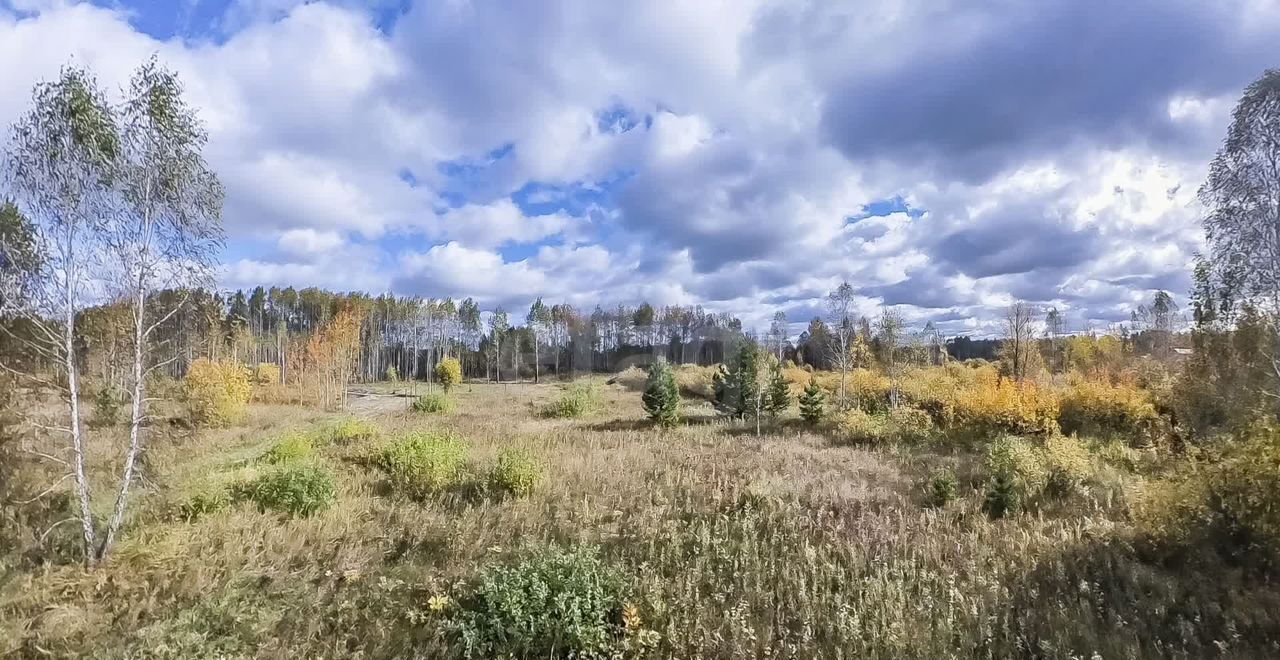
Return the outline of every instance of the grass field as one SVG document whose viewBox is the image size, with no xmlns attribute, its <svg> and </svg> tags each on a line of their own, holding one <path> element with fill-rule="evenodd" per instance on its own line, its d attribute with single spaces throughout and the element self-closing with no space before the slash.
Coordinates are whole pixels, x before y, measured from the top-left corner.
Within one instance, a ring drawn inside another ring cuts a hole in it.
<svg viewBox="0 0 1280 660">
<path fill-rule="evenodd" d="M 220 484 L 243 482 L 272 469 L 264 460 L 282 438 L 298 433 L 316 436 L 340 417 L 299 407 L 254 404 L 246 421 L 230 429 L 197 431 L 161 426 L 146 458 L 143 494 L 115 555 L 106 565 L 87 572 L 73 560 L 74 530 L 62 525 L 42 540 L 22 538 L 6 546 L 0 589 L 0 657 L 243 658 L 435 657 L 466 654 L 466 634 L 515 635 L 486 628 L 498 619 L 464 618 L 480 576 L 552 547 L 592 557 L 620 582 L 605 605 L 618 637 L 609 654 L 625 657 L 1006 658 L 1273 657 L 1280 649 L 1280 592 L 1245 565 L 1147 557 L 1130 533 L 1129 500 L 1143 470 L 1100 461 L 1090 482 L 1061 499 L 997 521 L 984 512 L 980 453 L 959 444 L 869 449 L 836 445 L 787 417 L 758 437 L 747 426 L 717 418 L 708 404 L 687 398 L 684 424 L 663 432 L 644 423 L 638 392 L 593 378 L 600 399 L 597 412 L 578 418 L 549 418 L 540 413 L 564 386 L 465 384 L 455 393 L 452 413 L 413 413 L 403 396 L 353 396 L 350 411 L 375 426 L 379 437 L 315 443 L 305 461 L 336 474 L 333 505 L 310 516 L 288 516 L 240 501 L 193 516 L 191 503 Z M 465 467 L 448 486 L 416 498 L 401 491 L 369 457 L 394 439 L 415 431 L 450 432 L 465 445 Z M 503 449 L 520 448 L 542 476 L 527 496 L 501 495 L 484 484 Z M 957 498 L 943 507 L 929 506 L 930 479 L 942 468 L 955 474 Z M 57 521 L 57 503 L 23 515 L 22 522 Z M 516 656 L 563 655 L 571 644 L 565 645 L 513 651 Z M 94 434 L 105 445 L 122 441 L 122 430 Z M 515 568 L 505 575 L 508 596 L 521 576 Z M 399 388 L 381 383 L 366 389 L 385 394 Z"/>
</svg>

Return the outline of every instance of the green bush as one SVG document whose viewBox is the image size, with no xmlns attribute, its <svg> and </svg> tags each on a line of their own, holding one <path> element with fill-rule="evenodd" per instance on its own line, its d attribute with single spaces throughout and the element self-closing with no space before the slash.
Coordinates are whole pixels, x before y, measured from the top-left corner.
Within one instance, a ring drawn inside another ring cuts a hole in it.
<svg viewBox="0 0 1280 660">
<path fill-rule="evenodd" d="M 262 457 L 265 462 L 273 464 L 292 462 L 309 457 L 312 453 L 314 447 L 313 440 L 310 435 L 299 432 L 292 432 L 276 442 Z"/>
<path fill-rule="evenodd" d="M 446 628 L 458 654 L 468 658 L 518 657 L 523 658 L 604 658 L 621 656 L 627 635 L 622 616 L 625 606 L 623 577 L 589 550 L 545 549 L 515 561 L 491 565 L 481 570 L 449 615 Z"/>
<path fill-rule="evenodd" d="M 554 418 L 579 418 L 588 416 L 597 411 L 601 404 L 599 392 L 591 383 L 577 383 L 570 386 L 553 401 L 543 406 L 540 412 L 543 417 Z"/>
<path fill-rule="evenodd" d="M 240 496 L 257 504 L 261 511 L 271 510 L 298 516 L 309 516 L 317 512 L 328 509 L 336 499 L 336 479 L 332 471 L 319 464 L 284 464 L 241 486 Z"/>
<path fill-rule="evenodd" d="M 943 507 L 955 499 L 958 493 L 958 482 L 954 472 L 948 469 L 942 469 L 934 473 L 928 483 L 926 494 L 928 503 L 935 507 Z"/>
<path fill-rule="evenodd" d="M 385 373 L 385 379 L 392 382 L 397 382 L 400 378 L 398 370 L 395 366 L 388 366 Z"/>
<path fill-rule="evenodd" d="M 988 512 L 995 517 L 1001 517 L 1018 511 L 1023 503 L 1041 493 L 1047 484 L 1049 474 L 1042 451 L 1031 443 L 1015 436 L 1002 436 L 990 444 L 985 460 L 985 467 L 989 477 L 986 505 Z"/>
<path fill-rule="evenodd" d="M 454 411 L 454 403 L 446 394 L 440 393 L 428 393 L 418 397 L 412 402 L 411 407 L 413 411 L 421 413 L 446 413 Z"/>
<path fill-rule="evenodd" d="M 120 422 L 120 411 L 122 404 L 122 397 L 117 389 L 109 385 L 105 385 L 95 393 L 93 412 L 93 425 L 101 427 L 107 427 L 114 426 Z"/>
<path fill-rule="evenodd" d="M 507 492 L 517 496 L 526 496 L 532 493 L 542 480 L 544 468 L 541 462 L 527 452 L 517 449 L 509 448 L 501 451 L 488 476 L 489 485 L 494 490 Z"/>
<path fill-rule="evenodd" d="M 642 404 L 647 415 L 657 425 L 667 427 L 675 425 L 679 419 L 680 394 L 672 370 L 665 360 L 660 360 L 651 366 L 642 398 Z"/>
<path fill-rule="evenodd" d="M 460 482 L 465 461 L 466 448 L 461 439 L 451 434 L 419 432 L 400 437 L 379 451 L 374 462 L 385 471 L 394 487 L 414 497 L 423 497 L 443 490 Z"/>
<path fill-rule="evenodd" d="M 188 522 L 192 522 L 204 516 L 227 509 L 234 501 L 233 494 L 224 482 L 211 481 L 200 485 L 178 504 L 179 517 Z"/>
<path fill-rule="evenodd" d="M 808 384 L 799 398 L 800 417 L 810 426 L 817 426 L 824 417 L 825 394 L 814 378 L 810 377 Z"/>
<path fill-rule="evenodd" d="M 335 422 L 326 428 L 322 433 L 327 441 L 338 444 L 344 444 L 356 441 L 372 439 L 378 436 L 379 428 L 371 422 L 353 417 L 346 417 Z"/>
</svg>

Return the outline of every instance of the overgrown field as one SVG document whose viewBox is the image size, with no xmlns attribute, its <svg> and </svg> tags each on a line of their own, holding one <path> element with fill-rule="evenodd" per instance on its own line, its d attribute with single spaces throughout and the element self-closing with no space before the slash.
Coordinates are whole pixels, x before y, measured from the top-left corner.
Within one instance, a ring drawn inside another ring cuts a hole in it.
<svg viewBox="0 0 1280 660">
<path fill-rule="evenodd" d="M 1197 481 L 1161 442 L 1150 400 L 1093 384 L 1063 384 L 1052 397 L 979 374 L 941 369 L 916 373 L 901 385 L 907 406 L 883 409 L 880 376 L 855 374 L 864 405 L 812 428 L 799 421 L 794 405 L 763 429 L 715 414 L 710 373 L 676 375 L 685 397 L 680 424 L 663 430 L 646 422 L 634 374 L 607 383 L 596 377 L 570 385 L 463 384 L 448 396 L 448 405 L 405 397 L 353 397 L 348 417 L 258 402 L 228 428 L 197 431 L 158 421 L 144 467 L 140 499 L 111 560 L 89 572 L 79 564 L 67 499 L 55 495 L 19 505 L 15 493 L 35 494 L 61 475 L 35 460 L 13 456 L 3 475 L 8 502 L 0 528 L 0 657 L 128 658 L 564 657 L 1003 658 L 1275 657 L 1280 651 L 1280 597 L 1268 563 L 1250 549 L 1262 542 L 1200 543 L 1182 511 L 1197 511 Z M 106 484 L 112 445 L 126 441 L 122 428 L 95 432 L 94 465 Z M 795 394 L 808 382 L 808 373 L 788 373 Z M 1232 528 L 1265 535 L 1265 524 Z"/>
</svg>

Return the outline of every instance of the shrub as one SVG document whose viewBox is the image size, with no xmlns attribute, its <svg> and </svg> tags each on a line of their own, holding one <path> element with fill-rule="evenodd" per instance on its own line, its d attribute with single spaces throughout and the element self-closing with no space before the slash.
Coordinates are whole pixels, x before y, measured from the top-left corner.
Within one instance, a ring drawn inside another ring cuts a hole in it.
<svg viewBox="0 0 1280 660">
<path fill-rule="evenodd" d="M 715 399 L 714 378 L 718 368 L 711 366 L 704 366 L 689 364 L 672 366 L 673 374 L 679 393 L 684 396 L 711 401 Z"/>
<path fill-rule="evenodd" d="M 395 366 L 387 366 L 385 373 L 385 379 L 392 382 L 398 382 L 400 378 L 398 370 Z"/>
<path fill-rule="evenodd" d="M 1002 518 L 1017 512 L 1021 509 L 1025 491 L 1011 475 L 1000 473 L 991 478 L 984 501 L 984 510 L 994 518 Z"/>
<path fill-rule="evenodd" d="M 272 385 L 280 383 L 281 378 L 281 374 L 279 366 L 273 363 L 258 363 L 254 369 L 253 378 L 254 385 Z"/>
<path fill-rule="evenodd" d="M 1093 380 L 1076 379 L 1063 391 L 1060 404 L 1059 423 L 1064 433 L 1113 433 L 1134 436 L 1149 435 L 1157 419 L 1157 412 L 1148 392 L 1138 387 L 1127 385 L 1114 385 Z"/>
<path fill-rule="evenodd" d="M 570 386 L 553 401 L 543 406 L 540 413 L 543 417 L 554 418 L 578 418 L 587 416 L 594 413 L 600 407 L 600 397 L 596 388 L 589 383 L 577 383 Z"/>
<path fill-rule="evenodd" d="M 279 466 L 242 486 L 243 498 L 255 502 L 262 511 L 271 510 L 298 516 L 310 516 L 317 512 L 328 509 L 336 500 L 336 480 L 332 470 L 317 464 L 294 464 Z"/>
<path fill-rule="evenodd" d="M 765 409 L 775 417 L 788 409 L 790 405 L 790 388 L 779 363 L 773 362 L 771 376 L 766 395 Z"/>
<path fill-rule="evenodd" d="M 411 408 L 414 412 L 425 413 L 446 413 L 454 411 L 454 403 L 445 393 L 428 393 L 419 396 L 412 401 Z"/>
<path fill-rule="evenodd" d="M 846 383 L 846 395 L 851 406 L 868 413 L 884 411 L 888 408 L 890 381 L 887 377 L 868 369 L 858 368 L 850 371 L 847 376 Z M 838 388 L 838 375 L 833 385 Z"/>
<path fill-rule="evenodd" d="M 926 495 L 928 504 L 935 507 L 943 507 L 955 499 L 958 493 L 958 482 L 953 471 L 946 468 L 935 472 L 929 480 Z"/>
<path fill-rule="evenodd" d="M 292 432 L 276 442 L 263 456 L 264 461 L 273 464 L 287 463 L 309 457 L 313 450 L 313 440 L 310 435 L 299 432 Z"/>
<path fill-rule="evenodd" d="M 189 418 L 193 424 L 200 426 L 227 426 L 241 419 L 244 415 L 251 391 L 248 374 L 242 365 L 226 362 L 215 362 L 201 357 L 192 363 L 184 379 L 184 394 Z"/>
<path fill-rule="evenodd" d="M 819 424 L 824 416 L 825 395 L 823 391 L 817 384 L 815 379 L 811 378 L 799 398 L 800 417 L 811 426 L 815 426 Z"/>
<path fill-rule="evenodd" d="M 190 492 L 178 505 L 178 511 L 181 518 L 188 522 L 192 522 L 204 516 L 224 510 L 230 507 L 233 501 L 232 493 L 227 484 L 216 480 L 212 480 L 201 484 Z"/>
<path fill-rule="evenodd" d="M 456 358 L 452 357 L 446 357 L 439 362 L 435 369 L 435 376 L 437 380 L 442 386 L 446 393 L 451 391 L 455 387 L 462 382 L 462 370 L 460 361 Z"/>
<path fill-rule="evenodd" d="M 322 433 L 326 440 L 334 443 L 343 444 L 355 441 L 372 439 L 378 435 L 378 427 L 371 422 L 353 417 L 345 417 L 335 422 L 325 429 Z"/>
<path fill-rule="evenodd" d="M 954 400 L 954 429 L 976 437 L 988 437 L 999 434 L 1032 435 L 1048 434 L 1057 430 L 1058 404 L 1053 392 L 1039 387 L 1033 382 L 1001 379 L 990 368 L 983 368 L 972 384 L 959 389 Z"/>
<path fill-rule="evenodd" d="M 675 425 L 679 419 L 680 395 L 671 368 L 664 360 L 659 360 L 651 366 L 645 390 L 642 396 L 642 401 L 645 412 L 652 421 L 660 426 L 667 427 Z"/>
<path fill-rule="evenodd" d="M 452 641 L 465 658 L 519 657 L 538 658 L 563 657 L 599 658 L 620 656 L 627 632 L 622 616 L 625 606 L 623 577 L 588 550 L 545 549 L 511 562 L 494 564 L 484 568 L 470 584 L 450 615 L 446 628 Z"/>
<path fill-rule="evenodd" d="M 1046 439 L 1043 452 L 1045 468 L 1047 473 L 1047 486 L 1053 491 L 1059 493 L 1069 492 L 1086 481 L 1091 471 L 1092 463 L 1088 449 L 1076 438 L 1060 435 L 1053 435 Z"/>
<path fill-rule="evenodd" d="M 1027 498 L 1033 497 L 1041 492 L 1047 484 L 1048 474 L 1042 452 L 1028 441 L 1012 436 L 1002 436 L 989 445 L 985 460 L 985 469 L 992 479 L 1006 481 Z"/>
<path fill-rule="evenodd" d="M 122 398 L 117 389 L 109 385 L 105 385 L 97 391 L 94 398 L 93 417 L 93 425 L 104 427 L 114 426 L 120 422 L 120 409 L 122 405 Z"/>
<path fill-rule="evenodd" d="M 519 449 L 508 448 L 500 452 L 494 465 L 489 472 L 488 479 L 489 486 L 495 490 L 507 492 L 516 496 L 527 496 L 534 491 L 543 478 L 543 464 L 533 456 Z"/>
<path fill-rule="evenodd" d="M 841 413 L 837 419 L 836 428 L 838 435 L 846 442 L 857 444 L 879 445 L 887 443 L 892 440 L 892 430 L 885 416 L 881 415 L 873 415 L 856 408 Z"/>
<path fill-rule="evenodd" d="M 917 408 L 903 406 L 889 410 L 888 421 L 894 439 L 899 442 L 913 444 L 925 441 L 932 437 L 934 429 L 933 418 L 926 412 Z"/>
<path fill-rule="evenodd" d="M 375 463 L 385 471 L 394 487 L 414 497 L 423 497 L 443 490 L 459 482 L 464 465 L 466 448 L 461 439 L 450 434 L 419 432 L 400 437 L 380 450 L 375 457 Z"/>
</svg>

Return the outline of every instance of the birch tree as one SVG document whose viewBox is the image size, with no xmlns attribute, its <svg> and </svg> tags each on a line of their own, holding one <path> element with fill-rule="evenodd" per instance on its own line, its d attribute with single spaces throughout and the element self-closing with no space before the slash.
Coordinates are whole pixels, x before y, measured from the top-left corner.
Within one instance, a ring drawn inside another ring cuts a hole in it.
<svg viewBox="0 0 1280 660">
<path fill-rule="evenodd" d="M 1270 356 L 1272 385 L 1263 392 L 1274 399 L 1280 409 L 1280 69 L 1270 69 L 1248 86 L 1234 110 L 1226 138 L 1211 164 L 1206 180 L 1199 190 L 1199 197 L 1207 212 L 1204 223 L 1209 250 L 1208 267 L 1210 278 L 1224 303 L 1246 302 L 1263 312 L 1272 335 Z"/>
<path fill-rule="evenodd" d="M 854 310 L 854 288 L 845 280 L 825 298 L 827 310 L 830 341 L 827 349 L 830 362 L 840 373 L 837 398 L 839 407 L 843 409 L 847 406 L 846 385 L 848 375 L 854 366 L 853 342 L 856 331 L 852 315 Z"/>
<path fill-rule="evenodd" d="M 131 311 L 132 349 L 129 439 L 111 518 L 97 551 L 100 559 L 107 555 L 124 520 L 139 453 L 144 450 L 147 403 L 146 383 L 148 375 L 168 362 L 153 363 L 150 357 L 154 331 L 180 310 L 184 300 L 148 319 L 148 301 L 156 290 L 166 287 L 187 290 L 212 284 L 216 256 L 222 243 L 221 214 L 223 190 L 215 174 L 209 169 L 200 153 L 208 137 L 194 110 L 182 98 L 183 88 L 177 76 L 152 57 L 134 73 L 121 113 L 122 149 L 118 185 L 124 208 L 107 226 L 106 241 L 121 271 L 122 297 L 127 300 Z"/>
<path fill-rule="evenodd" d="M 91 489 L 85 469 L 85 436 L 79 402 L 81 384 L 75 345 L 77 315 L 86 305 L 103 228 L 111 203 L 109 192 L 121 146 L 115 116 L 92 76 L 82 69 L 66 66 L 57 80 L 36 85 L 31 109 L 14 125 L 5 164 L 6 183 L 29 223 L 30 254 L 40 255 L 28 269 L 6 269 L 2 279 L 4 315 L 25 320 L 30 332 L 14 338 L 33 354 L 55 366 L 56 378 L 42 383 L 58 390 L 65 405 L 65 423 L 48 429 L 67 437 L 66 456 L 44 456 L 65 466 L 74 485 L 86 565 L 96 562 L 97 528 L 91 505 Z M 19 254 L 13 240 L 5 240 L 6 261 Z"/>
</svg>

